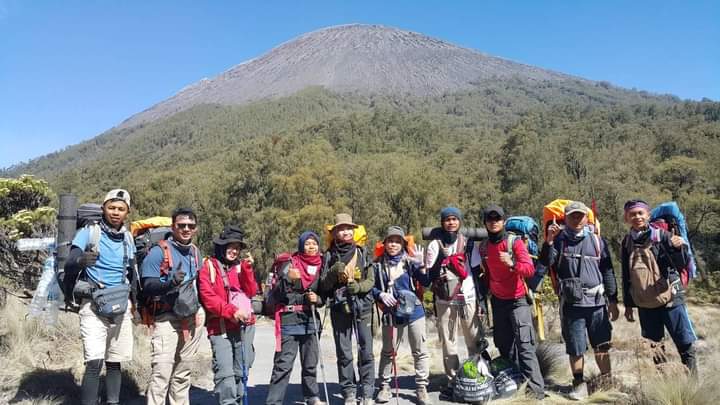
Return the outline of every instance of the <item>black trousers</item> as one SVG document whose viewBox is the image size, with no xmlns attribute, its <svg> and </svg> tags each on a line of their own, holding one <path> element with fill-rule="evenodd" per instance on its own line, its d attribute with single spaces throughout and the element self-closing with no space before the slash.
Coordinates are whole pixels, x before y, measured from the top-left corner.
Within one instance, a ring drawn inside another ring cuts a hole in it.
<svg viewBox="0 0 720 405">
<path fill-rule="evenodd" d="M 355 397 L 358 387 L 363 398 L 372 399 L 374 390 L 374 360 L 372 348 L 371 313 L 364 314 L 359 317 L 347 314 L 333 307 L 331 311 L 331 318 L 338 362 L 339 383 L 344 398 Z M 358 355 L 358 364 L 359 380 L 356 379 L 353 365 L 352 336 L 357 333 Z"/>
<path fill-rule="evenodd" d="M 317 336 L 311 335 L 283 335 L 281 342 L 281 352 L 275 352 L 273 369 L 270 383 L 269 392 L 266 401 L 266 405 L 281 405 L 284 399 L 295 359 L 299 348 L 301 365 L 301 381 L 304 399 L 307 400 L 313 397 L 318 397 L 319 390 L 317 382 L 318 348 Z"/>
</svg>

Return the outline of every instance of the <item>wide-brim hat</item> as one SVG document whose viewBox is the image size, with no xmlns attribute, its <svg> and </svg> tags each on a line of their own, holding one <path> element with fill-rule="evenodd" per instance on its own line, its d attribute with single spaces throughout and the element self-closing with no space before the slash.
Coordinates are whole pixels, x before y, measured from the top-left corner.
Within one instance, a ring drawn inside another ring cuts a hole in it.
<svg viewBox="0 0 720 405">
<path fill-rule="evenodd" d="M 213 239 L 213 243 L 220 246 L 225 246 L 232 243 L 238 243 L 241 245 L 241 249 L 247 248 L 247 243 L 244 242 L 244 232 L 239 226 L 233 225 L 226 225 L 223 230 L 218 237 Z"/>
<path fill-rule="evenodd" d="M 335 215 L 335 220 L 333 225 L 333 229 L 340 225 L 348 225 L 354 228 L 356 228 L 359 226 L 353 222 L 352 217 L 350 214 L 344 213 L 340 213 Z"/>
</svg>

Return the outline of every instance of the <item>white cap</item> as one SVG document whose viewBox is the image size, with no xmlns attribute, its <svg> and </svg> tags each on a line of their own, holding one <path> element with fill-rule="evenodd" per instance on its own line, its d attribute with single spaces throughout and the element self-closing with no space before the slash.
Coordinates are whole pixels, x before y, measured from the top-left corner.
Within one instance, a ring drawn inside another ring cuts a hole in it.
<svg viewBox="0 0 720 405">
<path fill-rule="evenodd" d="M 114 189 L 107 193 L 103 201 L 103 206 L 107 201 L 117 200 L 121 200 L 126 203 L 129 208 L 130 206 L 130 194 L 126 190 L 122 189 Z"/>
</svg>

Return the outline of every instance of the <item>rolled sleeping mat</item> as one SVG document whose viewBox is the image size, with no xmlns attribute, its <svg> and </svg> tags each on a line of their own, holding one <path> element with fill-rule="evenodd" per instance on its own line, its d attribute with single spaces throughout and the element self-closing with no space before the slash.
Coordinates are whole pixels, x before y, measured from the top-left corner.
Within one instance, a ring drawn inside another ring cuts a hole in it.
<svg viewBox="0 0 720 405">
<path fill-rule="evenodd" d="M 77 197 L 72 194 L 60 194 L 59 199 L 59 209 L 57 219 L 58 220 L 56 246 L 57 246 L 56 269 L 64 269 L 64 265 L 68 257 L 70 249 L 70 245 L 74 236 L 76 230 L 77 212 Z"/>
<path fill-rule="evenodd" d="M 488 236 L 487 230 L 484 228 L 469 228 L 463 227 L 458 231 L 461 233 L 468 239 L 471 240 L 478 241 L 486 239 Z M 422 230 L 422 240 L 433 240 L 440 239 L 443 231 L 441 227 L 423 227 Z"/>
</svg>

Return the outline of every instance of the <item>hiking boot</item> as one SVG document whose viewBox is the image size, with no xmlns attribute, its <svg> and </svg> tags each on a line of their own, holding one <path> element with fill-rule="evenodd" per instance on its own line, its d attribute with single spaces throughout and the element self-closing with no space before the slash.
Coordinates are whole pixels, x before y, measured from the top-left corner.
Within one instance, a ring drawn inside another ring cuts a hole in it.
<svg viewBox="0 0 720 405">
<path fill-rule="evenodd" d="M 380 404 L 389 402 L 392 396 L 392 394 L 391 389 L 389 385 L 383 384 L 380 389 L 380 390 L 377 395 L 375 401 Z"/>
<path fill-rule="evenodd" d="M 347 405 L 357 405 L 357 401 L 355 395 L 351 394 L 347 396 L 346 396 L 344 400 L 344 404 Z"/>
<path fill-rule="evenodd" d="M 417 405 L 429 405 L 431 404 L 429 395 L 427 391 L 427 388 L 423 386 L 424 387 L 418 387 L 416 391 L 416 401 Z"/>
<path fill-rule="evenodd" d="M 441 391 L 439 395 L 439 399 L 442 401 L 453 401 L 454 396 L 453 389 L 452 385 L 449 385 Z"/>
<path fill-rule="evenodd" d="M 375 405 L 375 401 L 373 399 L 367 398 L 363 398 L 362 403 L 362 405 Z"/>
<path fill-rule="evenodd" d="M 580 401 L 588 397 L 588 390 L 587 383 L 583 382 L 578 383 L 573 383 L 573 387 L 572 391 L 568 394 L 568 398 L 572 400 Z"/>
</svg>

